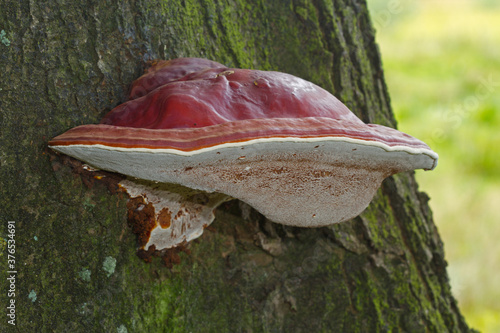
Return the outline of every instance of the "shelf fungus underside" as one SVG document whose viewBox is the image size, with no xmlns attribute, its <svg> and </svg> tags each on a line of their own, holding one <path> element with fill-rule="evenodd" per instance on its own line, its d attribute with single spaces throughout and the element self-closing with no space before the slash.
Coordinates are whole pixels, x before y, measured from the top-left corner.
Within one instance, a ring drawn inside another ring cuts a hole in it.
<svg viewBox="0 0 500 333">
<path fill-rule="evenodd" d="M 133 198 L 141 197 L 145 205 L 154 210 L 153 219 L 142 232 L 139 242 L 142 250 L 154 246 L 158 250 L 172 247 L 200 236 L 204 228 L 212 222 L 214 209 L 223 202 L 235 198 L 244 201 L 274 222 L 301 227 L 318 227 L 349 220 L 358 215 L 367 207 L 384 179 L 393 174 L 420 168 L 430 170 L 436 166 L 438 157 L 424 142 L 391 128 L 362 122 L 348 108 L 332 95 L 318 86 L 289 74 L 229 68 L 205 59 L 181 58 L 168 61 L 160 61 L 133 84 L 130 100 L 110 111 L 98 125 L 78 126 L 53 139 L 49 144 L 52 149 L 85 162 L 93 167 L 129 176 L 119 184 Z"/>
</svg>

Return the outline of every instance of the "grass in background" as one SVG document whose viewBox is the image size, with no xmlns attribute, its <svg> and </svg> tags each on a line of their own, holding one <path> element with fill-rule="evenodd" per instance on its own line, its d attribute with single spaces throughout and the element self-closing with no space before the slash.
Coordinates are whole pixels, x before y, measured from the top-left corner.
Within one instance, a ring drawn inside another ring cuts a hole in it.
<svg viewBox="0 0 500 333">
<path fill-rule="evenodd" d="M 434 217 L 444 243 L 453 292 L 466 319 L 471 326 L 484 332 L 500 332 L 500 97 L 500 4 L 495 1 L 452 1 L 368 0 L 370 10 L 382 56 L 386 79 L 399 129 L 424 141 L 441 156 L 437 168 L 430 172 L 417 171 L 417 178 L 421 189 L 429 194 Z"/>
</svg>

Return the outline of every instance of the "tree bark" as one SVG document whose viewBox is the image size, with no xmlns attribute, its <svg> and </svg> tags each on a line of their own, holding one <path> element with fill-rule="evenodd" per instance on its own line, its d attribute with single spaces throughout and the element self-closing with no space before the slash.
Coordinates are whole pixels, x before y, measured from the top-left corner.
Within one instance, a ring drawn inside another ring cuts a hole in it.
<svg viewBox="0 0 500 333">
<path fill-rule="evenodd" d="M 319 229 L 292 228 L 272 223 L 245 204 L 235 200 L 218 208 L 213 227 L 189 245 L 190 254 L 180 253 L 181 263 L 168 270 L 158 259 L 147 265 L 136 256 L 136 240 L 126 222 L 126 196 L 111 193 L 98 180 L 89 186 L 46 147 L 49 139 L 77 125 L 95 123 L 113 107 L 125 101 L 129 84 L 142 73 L 148 60 L 184 57 L 203 57 L 234 67 L 284 71 L 309 80 L 332 92 L 364 121 L 396 127 L 367 5 L 363 0 L 225 1 L 188 0 L 88 1 L 76 0 L 20 1 L 1 0 L 0 29 L 7 32 L 0 42 L 0 190 L 2 310 L 1 332 L 411 332 L 470 332 L 450 291 L 442 243 L 432 219 L 427 194 L 419 192 L 412 172 L 388 177 L 364 214 L 348 222 Z M 15 297 L 6 297 L 9 288 L 7 258 L 11 238 L 15 238 Z M 8 323 L 6 306 L 15 299 L 15 326 Z M 15 237 L 11 236 L 8 221 L 15 221 Z"/>
</svg>

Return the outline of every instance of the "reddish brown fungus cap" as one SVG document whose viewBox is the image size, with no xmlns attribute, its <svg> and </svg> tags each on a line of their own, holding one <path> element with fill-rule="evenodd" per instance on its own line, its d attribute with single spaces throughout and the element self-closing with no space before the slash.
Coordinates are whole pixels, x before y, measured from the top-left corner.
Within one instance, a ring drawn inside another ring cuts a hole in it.
<svg viewBox="0 0 500 333">
<path fill-rule="evenodd" d="M 337 120 L 348 120 L 354 123 L 363 124 L 344 104 L 325 90 L 309 82 L 285 73 L 241 69 L 213 68 L 196 72 L 164 85 L 142 97 L 125 103 L 117 107 L 105 116 L 101 124 L 138 128 L 161 129 L 188 128 L 202 127 L 249 119 L 325 117 Z"/>
<path fill-rule="evenodd" d="M 185 77 L 190 74 L 206 70 L 212 68 L 225 68 L 225 66 L 219 63 L 205 59 L 195 58 L 176 58 L 178 59 L 166 60 L 160 60 L 153 66 L 148 69 L 146 73 L 132 83 L 130 90 L 129 98 L 130 100 L 141 97 L 147 94 L 158 87 L 174 81 L 186 79 Z"/>
</svg>

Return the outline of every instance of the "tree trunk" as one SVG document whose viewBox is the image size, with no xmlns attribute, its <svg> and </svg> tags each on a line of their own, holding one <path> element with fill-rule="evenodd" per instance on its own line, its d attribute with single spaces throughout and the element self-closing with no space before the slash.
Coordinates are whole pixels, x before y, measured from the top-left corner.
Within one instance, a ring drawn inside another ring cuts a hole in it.
<svg viewBox="0 0 500 333">
<path fill-rule="evenodd" d="M 366 4 L 363 0 L 225 1 L 186 0 L 90 1 L 74 0 L 22 1 L 0 1 L 0 30 L 6 30 L 0 41 L 0 147 L 1 293 L 3 313 L 0 328 L 1 332 L 429 332 L 469 332 L 450 290 L 442 244 L 433 221 L 426 194 L 419 192 L 412 172 L 387 178 L 371 204 L 361 216 L 341 224 L 315 229 L 292 228 L 272 223 L 246 205 L 235 200 L 220 207 L 210 230 L 189 245 L 190 254 L 180 253 L 181 263 L 168 269 L 158 259 L 147 265 L 136 256 L 136 240 L 126 221 L 126 196 L 112 193 L 100 182 L 86 183 L 46 147 L 49 139 L 77 125 L 95 123 L 113 107 L 125 101 L 129 84 L 142 73 L 148 60 L 184 57 L 203 57 L 234 67 L 282 71 L 309 80 L 332 92 L 364 121 L 396 127 Z M 15 300 L 15 326 L 9 324 L 11 310 L 6 308 Z M 6 257 L 15 239 L 15 257 Z"/>
</svg>

